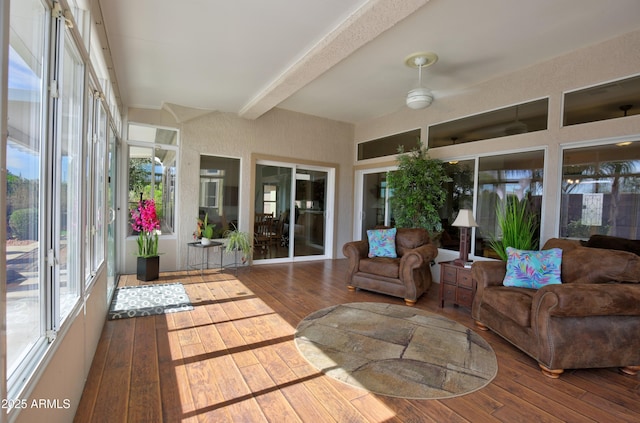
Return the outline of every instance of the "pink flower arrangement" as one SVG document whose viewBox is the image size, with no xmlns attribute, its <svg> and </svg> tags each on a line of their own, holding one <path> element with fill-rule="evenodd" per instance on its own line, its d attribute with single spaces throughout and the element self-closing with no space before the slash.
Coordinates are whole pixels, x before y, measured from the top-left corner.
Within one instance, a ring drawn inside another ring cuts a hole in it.
<svg viewBox="0 0 640 423">
<path fill-rule="evenodd" d="M 150 257 L 158 255 L 158 230 L 160 227 L 160 222 L 157 216 L 155 204 L 154 200 L 141 200 L 138 204 L 137 208 L 131 210 L 132 227 L 134 231 L 139 232 L 138 241 L 138 256 L 143 257 Z"/>
</svg>

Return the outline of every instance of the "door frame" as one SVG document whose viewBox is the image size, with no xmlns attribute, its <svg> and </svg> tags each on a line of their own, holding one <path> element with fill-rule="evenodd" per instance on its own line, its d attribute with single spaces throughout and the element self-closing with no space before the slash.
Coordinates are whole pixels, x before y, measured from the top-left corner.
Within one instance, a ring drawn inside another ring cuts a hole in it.
<svg viewBox="0 0 640 423">
<path fill-rule="evenodd" d="M 288 262 L 294 262 L 333 259 L 335 254 L 335 245 L 336 185 L 338 169 L 338 164 L 296 159 L 285 157 L 273 156 L 257 154 L 252 154 L 251 161 L 251 168 L 249 216 L 250 230 L 252 229 L 252 223 L 255 219 L 256 195 L 256 165 L 263 165 L 284 167 L 292 169 L 292 182 L 291 191 L 295 194 L 296 170 L 299 169 L 327 172 L 327 186 L 325 210 L 325 228 L 324 233 L 325 237 L 324 250 L 324 255 L 295 256 L 293 250 L 293 243 L 290 244 L 288 256 L 283 258 L 261 259 L 257 261 L 261 264 Z M 295 204 L 295 195 L 292 195 L 290 205 L 292 211 Z M 293 230 L 292 226 L 289 230 Z"/>
</svg>

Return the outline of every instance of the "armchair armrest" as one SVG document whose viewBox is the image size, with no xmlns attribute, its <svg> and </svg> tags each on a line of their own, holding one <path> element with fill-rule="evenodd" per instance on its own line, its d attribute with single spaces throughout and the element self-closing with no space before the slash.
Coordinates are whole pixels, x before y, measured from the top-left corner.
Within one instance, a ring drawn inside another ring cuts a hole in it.
<svg viewBox="0 0 640 423">
<path fill-rule="evenodd" d="M 359 267 L 359 263 L 361 259 L 367 258 L 368 252 L 369 250 L 368 241 L 364 240 L 356 241 L 349 242 L 344 244 L 343 249 L 343 254 L 348 258 L 349 262 L 349 266 L 347 274 L 347 283 L 349 284 L 352 279 L 352 276 L 358 271 Z"/>
<path fill-rule="evenodd" d="M 434 245 L 429 243 L 420 246 L 416 248 L 405 251 L 401 258 L 400 267 L 400 273 L 405 272 L 405 268 L 410 271 L 411 270 L 420 267 L 424 263 L 428 264 L 433 260 L 434 260 L 438 253 L 438 248 Z"/>
<path fill-rule="evenodd" d="M 606 316 L 616 315 L 621 316 L 640 316 L 640 284 L 611 283 L 601 284 L 571 284 L 548 285 L 542 288 L 536 293 L 532 302 L 532 317 L 535 318 L 544 312 L 550 316 L 565 317 Z"/>
<path fill-rule="evenodd" d="M 476 291 L 472 306 L 472 317 L 476 320 L 476 324 L 480 326 L 480 310 L 482 306 L 484 290 L 486 287 L 502 285 L 506 272 L 506 263 L 503 261 L 475 261 L 472 265 L 472 277 L 476 282 Z M 486 326 L 482 326 L 483 330 L 486 330 Z"/>
<path fill-rule="evenodd" d="M 472 266 L 472 277 L 477 281 L 477 289 L 480 290 L 485 287 L 502 285 L 506 272 L 506 263 L 503 261 L 475 261 Z"/>
</svg>

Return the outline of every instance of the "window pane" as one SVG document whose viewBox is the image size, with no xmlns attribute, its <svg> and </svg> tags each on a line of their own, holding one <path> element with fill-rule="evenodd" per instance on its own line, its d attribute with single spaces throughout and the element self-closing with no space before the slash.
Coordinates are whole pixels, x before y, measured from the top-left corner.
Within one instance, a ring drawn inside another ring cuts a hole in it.
<svg viewBox="0 0 640 423">
<path fill-rule="evenodd" d="M 389 215 L 393 212 L 389 206 L 388 198 L 387 171 L 367 174 L 363 174 L 363 191 L 362 189 L 363 217 L 361 239 L 367 239 L 367 230 L 380 226 L 392 225 Z"/>
<path fill-rule="evenodd" d="M 79 225 L 81 221 L 80 206 L 81 172 L 82 123 L 84 74 L 84 66 L 76 51 L 71 36 L 65 32 L 64 52 L 62 65 L 63 73 L 60 90 L 61 127 L 56 156 L 56 178 L 59 196 L 57 200 L 56 231 L 60 236 L 57 240 L 56 256 L 60 264 L 59 271 L 60 314 L 58 324 L 60 324 L 71 310 L 79 297 L 80 244 L 82 231 Z"/>
<path fill-rule="evenodd" d="M 489 237 L 493 235 L 500 237 L 500 231 L 496 217 L 496 208 L 505 204 L 507 198 L 513 196 L 522 201 L 526 201 L 529 210 L 537 216 L 538 228 L 540 221 L 542 196 L 543 190 L 543 173 L 544 151 L 534 151 L 479 158 L 478 189 L 476 219 L 479 226 L 476 230 L 476 247 L 475 254 L 490 257 L 497 257 L 493 251 L 488 245 Z"/>
<path fill-rule="evenodd" d="M 459 237 L 459 228 L 451 226 L 461 209 L 473 209 L 474 168 L 475 164 L 475 160 L 464 160 L 466 161 L 450 162 L 445 164 L 445 171 L 451 180 L 446 187 L 448 193 L 446 203 L 441 211 L 443 231 L 438 242 L 441 248 L 458 251 L 460 246 Z"/>
<path fill-rule="evenodd" d="M 382 138 L 365 142 L 359 143 L 357 147 L 358 149 L 358 160 L 362 160 L 385 156 L 389 156 L 397 154 L 400 148 L 407 152 L 419 147 L 420 143 L 420 128 L 403 133 L 397 134 Z"/>
<path fill-rule="evenodd" d="M 602 234 L 640 240 L 640 141 L 615 144 L 573 149 L 566 149 L 563 153 L 563 170 L 560 224 L 560 236 L 587 239 L 593 234 Z"/>
<path fill-rule="evenodd" d="M 153 156 L 153 148 L 149 148 L 129 146 L 129 186 L 128 207 L 129 211 L 128 216 L 131 217 L 131 211 L 137 207 L 138 202 L 142 199 L 151 199 L 155 196 L 152 194 L 153 180 L 151 176 L 154 170 L 152 158 Z M 128 225 L 128 235 L 134 234 L 131 225 Z"/>
<path fill-rule="evenodd" d="M 138 203 L 141 199 L 155 199 L 156 209 L 161 226 L 160 230 L 161 234 L 173 234 L 175 225 L 175 213 L 176 177 L 177 173 L 176 164 L 176 151 L 167 149 L 129 146 L 129 217 L 131 210 L 136 208 Z M 134 235 L 133 230 L 129 224 L 128 235 Z"/>
<path fill-rule="evenodd" d="M 240 159 L 203 155 L 200 159 L 200 193 L 199 216 L 202 220 L 207 213 L 210 222 L 216 225 L 215 230 L 216 237 L 220 236 L 227 230 L 237 226 L 238 218 L 239 185 L 240 173 Z"/>
<path fill-rule="evenodd" d="M 8 237 L 6 251 L 7 274 L 6 323 L 7 374 L 10 378 L 19 364 L 41 337 L 43 332 L 43 306 L 41 301 L 42 279 L 41 268 L 40 229 L 42 225 L 41 202 L 41 172 L 44 81 L 44 51 L 45 31 L 47 19 L 45 10 L 39 0 L 11 1 L 11 20 L 8 80 L 8 137 L 6 154 L 7 170 L 7 231 Z"/>
<path fill-rule="evenodd" d="M 93 246 L 92 269 L 94 273 L 103 262 L 105 258 L 105 218 L 104 214 L 106 207 L 106 176 L 107 164 L 106 160 L 107 128 L 107 115 L 101 103 L 98 103 L 96 108 L 97 113 L 96 118 L 96 130 L 97 138 L 94 147 L 94 154 L 93 173 L 94 177 L 93 206 L 91 207 L 93 215 Z"/>
<path fill-rule="evenodd" d="M 475 115 L 462 118 L 430 126 L 429 130 L 428 147 L 433 148 L 502 137 L 543 130 L 547 130 L 548 110 L 548 99 L 541 99 Z"/>
<path fill-rule="evenodd" d="M 178 132 L 172 129 L 168 129 L 158 128 L 151 126 L 138 125 L 134 124 L 128 124 L 128 138 L 132 141 L 138 141 L 157 144 L 171 145 L 176 146 L 178 138 L 177 136 Z"/>
<path fill-rule="evenodd" d="M 156 148 L 154 160 L 156 175 L 162 175 L 160 183 L 156 185 L 156 206 L 161 225 L 161 234 L 173 234 L 175 227 L 175 209 L 176 187 L 176 177 L 177 173 L 176 150 L 167 150 Z"/>
<path fill-rule="evenodd" d="M 637 106 L 640 101 L 640 76 L 629 78 L 564 94 L 563 124 L 565 126 L 603 120 L 619 118 L 640 114 L 640 110 Z"/>
</svg>

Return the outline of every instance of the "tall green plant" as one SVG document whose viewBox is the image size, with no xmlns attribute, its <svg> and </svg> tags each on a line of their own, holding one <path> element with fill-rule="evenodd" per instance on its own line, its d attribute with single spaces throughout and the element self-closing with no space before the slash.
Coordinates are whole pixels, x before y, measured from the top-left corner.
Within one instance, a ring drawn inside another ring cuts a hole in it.
<svg viewBox="0 0 640 423">
<path fill-rule="evenodd" d="M 444 163 L 440 160 L 430 158 L 427 151 L 419 147 L 406 154 L 401 154 L 398 158 L 399 165 L 397 171 L 389 173 L 388 182 L 392 194 L 390 202 L 397 227 L 414 227 L 425 228 L 431 233 L 442 231 L 442 226 L 439 211 L 446 199 L 446 191 L 445 184 L 451 181 L 445 171 Z"/>
<path fill-rule="evenodd" d="M 495 235 L 490 237 L 489 245 L 498 255 L 502 260 L 507 261 L 507 257 L 506 248 L 510 247 L 522 250 L 535 250 L 538 246 L 538 242 L 536 236 L 536 232 L 538 225 L 536 216 L 527 207 L 526 199 L 520 200 L 516 196 L 506 197 L 504 203 L 499 201 L 496 205 L 496 218 L 502 234 L 500 238 Z"/>
</svg>

